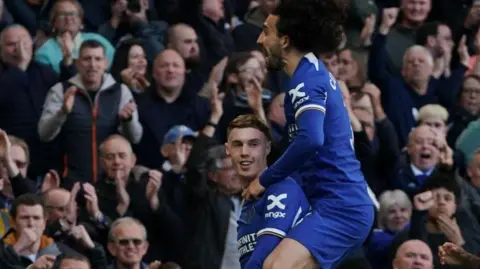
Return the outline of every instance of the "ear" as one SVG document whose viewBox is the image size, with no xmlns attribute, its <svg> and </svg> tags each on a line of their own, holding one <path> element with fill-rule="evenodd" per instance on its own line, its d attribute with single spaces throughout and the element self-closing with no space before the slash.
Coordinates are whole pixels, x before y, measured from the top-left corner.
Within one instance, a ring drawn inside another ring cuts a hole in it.
<svg viewBox="0 0 480 269">
<path fill-rule="evenodd" d="M 160 153 L 161 153 L 163 157 L 167 157 L 168 155 L 168 144 L 164 144 L 166 145 L 162 145 L 160 149 Z"/>
<path fill-rule="evenodd" d="M 282 35 L 284 36 L 280 37 L 280 45 L 282 49 L 286 50 L 290 45 L 290 40 L 288 36 L 286 35 Z"/>
<path fill-rule="evenodd" d="M 268 156 L 270 154 L 271 150 L 271 142 L 269 141 L 266 146 L 266 155 Z"/>
<path fill-rule="evenodd" d="M 225 149 L 227 156 L 231 157 L 230 156 L 230 154 L 229 150 L 230 152 L 228 143 L 229 142 L 225 143 Z"/>
<path fill-rule="evenodd" d="M 148 251 L 149 247 L 149 242 L 147 241 L 145 241 L 144 254 Z"/>
<path fill-rule="evenodd" d="M 472 176 L 471 166 L 470 165 L 467 167 L 467 171 L 466 171 L 469 178 L 473 177 Z"/>
<path fill-rule="evenodd" d="M 208 179 L 214 182 L 217 182 L 217 178 L 215 177 L 215 173 L 211 172 L 208 172 Z"/>
<path fill-rule="evenodd" d="M 117 252 L 115 247 L 112 242 L 110 242 L 107 244 L 107 248 L 111 255 L 115 257 L 116 257 Z"/>
<path fill-rule="evenodd" d="M 131 163 L 132 161 L 132 166 L 133 168 L 136 164 L 137 158 L 135 154 L 133 153 L 132 152 L 132 156 L 131 159 L 132 157 Z"/>
<path fill-rule="evenodd" d="M 107 71 L 110 63 L 109 60 L 105 54 L 104 63 L 104 70 Z"/>
</svg>

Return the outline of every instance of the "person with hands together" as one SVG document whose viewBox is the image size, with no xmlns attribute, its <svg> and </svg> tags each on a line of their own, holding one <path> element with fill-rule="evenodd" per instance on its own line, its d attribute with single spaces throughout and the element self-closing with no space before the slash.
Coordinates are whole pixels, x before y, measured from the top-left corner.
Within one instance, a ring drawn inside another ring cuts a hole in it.
<svg viewBox="0 0 480 269">
<path fill-rule="evenodd" d="M 36 185 L 34 181 L 27 178 L 27 173 L 29 165 L 29 156 L 28 145 L 22 140 L 16 137 L 8 135 L 4 130 L 0 129 L 0 165 L 3 165 L 6 171 L 3 194 L 12 199 L 26 193 L 36 193 Z"/>
<path fill-rule="evenodd" d="M 35 56 L 35 61 L 51 66 L 59 75 L 63 68 L 68 68 L 68 74 L 73 75 L 71 68 L 75 68 L 74 60 L 78 60 L 79 57 L 81 44 L 85 41 L 93 40 L 102 44 L 105 49 L 105 54 L 111 64 L 115 50 L 111 43 L 101 35 L 96 33 L 87 33 L 82 31 L 84 27 L 83 22 L 84 11 L 78 0 L 61 0 L 55 2 L 51 10 L 50 22 L 53 29 L 54 36 L 50 38 L 37 49 Z"/>
<path fill-rule="evenodd" d="M 62 253 L 61 246 L 56 243 L 53 239 L 47 236 L 43 235 L 46 227 L 46 214 L 42 198 L 34 194 L 25 194 L 16 198 L 12 205 L 11 216 L 14 222 L 13 228 L 0 240 L 0 268 L 16 268 L 20 267 L 25 268 L 50 268 L 49 265 L 53 264 L 54 258 Z M 41 258 L 46 255 L 51 255 L 52 257 L 49 256 Z"/>
</svg>

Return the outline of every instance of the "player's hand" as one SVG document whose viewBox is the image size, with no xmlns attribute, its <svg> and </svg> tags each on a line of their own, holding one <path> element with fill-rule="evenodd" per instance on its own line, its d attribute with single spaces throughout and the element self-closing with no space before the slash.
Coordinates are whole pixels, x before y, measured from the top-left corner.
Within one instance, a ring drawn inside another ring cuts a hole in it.
<svg viewBox="0 0 480 269">
<path fill-rule="evenodd" d="M 440 246 L 439 245 L 438 253 L 439 259 L 441 264 L 443 265 L 447 264 L 448 265 L 465 265 L 465 262 L 468 258 L 469 254 L 461 247 L 452 243 L 448 242 Z"/>
<path fill-rule="evenodd" d="M 261 185 L 258 176 L 256 179 L 251 182 L 250 183 L 248 187 L 244 190 L 242 194 L 243 198 L 247 200 L 254 199 L 258 199 L 258 198 L 265 190 L 265 188 Z"/>
</svg>

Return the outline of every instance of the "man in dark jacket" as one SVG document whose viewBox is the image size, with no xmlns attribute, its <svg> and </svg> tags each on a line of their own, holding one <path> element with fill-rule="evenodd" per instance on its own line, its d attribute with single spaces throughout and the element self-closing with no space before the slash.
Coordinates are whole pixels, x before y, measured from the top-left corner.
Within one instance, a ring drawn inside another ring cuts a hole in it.
<svg viewBox="0 0 480 269">
<path fill-rule="evenodd" d="M 6 68 L 2 73 L 0 77 L 0 123 L 0 128 L 9 134 L 24 139 L 28 145 L 30 149 L 32 163 L 30 164 L 29 175 L 32 180 L 36 180 L 40 176 L 44 176 L 48 169 L 55 168 L 57 159 L 55 146 L 41 142 L 37 133 L 37 124 L 39 120 L 47 93 L 51 86 L 58 82 L 58 77 L 50 67 L 36 62 L 32 61 L 32 40 L 28 32 L 23 26 L 17 25 L 13 25 L 6 28 L 1 34 L 1 59 Z"/>
</svg>

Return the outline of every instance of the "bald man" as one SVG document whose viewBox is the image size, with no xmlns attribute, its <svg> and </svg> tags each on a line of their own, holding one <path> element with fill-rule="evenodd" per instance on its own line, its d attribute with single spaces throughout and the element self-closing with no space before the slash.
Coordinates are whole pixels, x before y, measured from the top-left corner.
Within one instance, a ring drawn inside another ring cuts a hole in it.
<svg viewBox="0 0 480 269">
<path fill-rule="evenodd" d="M 408 157 L 399 166 L 397 172 L 397 178 L 393 181 L 395 189 L 400 189 L 406 192 L 411 197 L 423 190 L 423 184 L 428 177 L 434 173 L 436 168 L 440 161 L 440 156 L 446 152 L 446 143 L 444 137 L 438 134 L 430 127 L 426 125 L 421 125 L 411 131 L 408 137 L 407 149 Z"/>
<path fill-rule="evenodd" d="M 394 260 L 392 265 L 394 269 L 408 269 L 412 268 L 419 269 L 433 269 L 433 255 L 431 250 L 427 244 L 422 241 L 418 240 L 408 240 L 401 245 L 398 249 Z"/>
<path fill-rule="evenodd" d="M 160 148 L 163 144 L 163 139 L 165 135 L 172 126 L 179 125 L 185 125 L 196 131 L 203 128 L 209 120 L 210 114 L 210 107 L 209 100 L 185 90 L 186 70 L 184 60 L 178 52 L 172 49 L 166 49 L 156 57 L 153 68 L 154 87 L 155 93 L 139 101 L 138 105 L 140 118 L 145 124 L 147 129 L 139 145 L 136 149 L 139 164 L 154 169 L 162 169 L 164 158 L 160 153 Z"/>
<path fill-rule="evenodd" d="M 200 49 L 198 41 L 198 36 L 193 28 L 186 24 L 180 23 L 181 24 L 176 24 L 170 27 L 167 38 L 167 48 L 172 49 L 178 52 L 184 60 L 188 68 L 192 68 L 200 63 Z"/>
<path fill-rule="evenodd" d="M 45 207 L 48 212 L 48 220 L 47 218 L 48 223 L 52 223 L 66 216 L 67 211 L 67 207 L 70 199 L 70 192 L 62 188 L 56 188 L 48 191 L 44 194 L 45 203 Z"/>
</svg>

